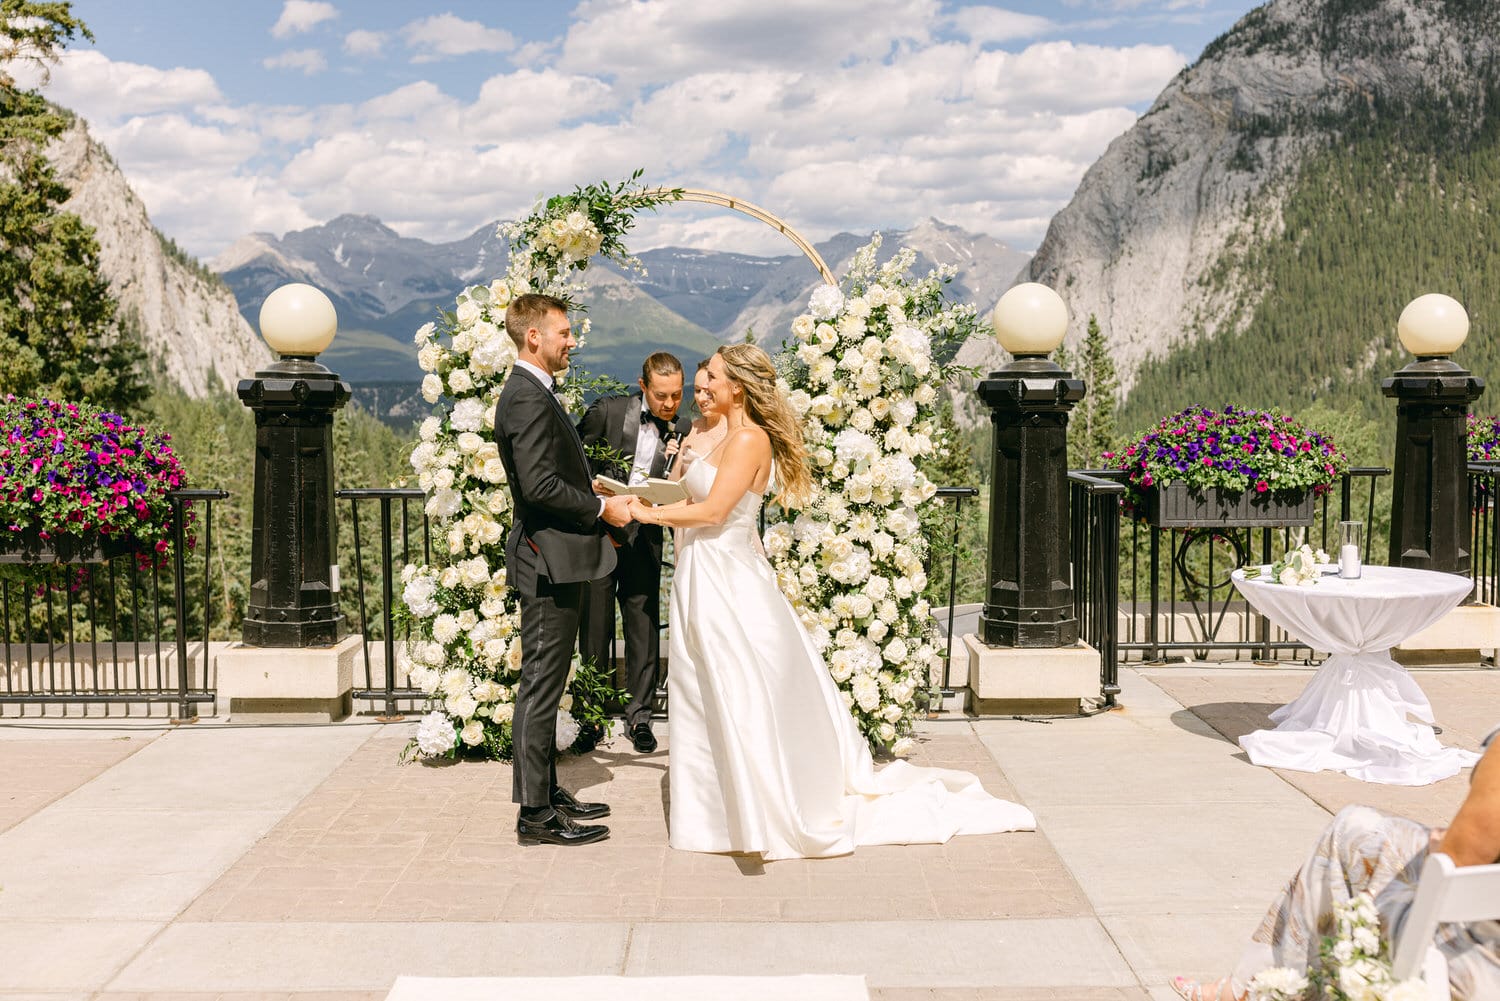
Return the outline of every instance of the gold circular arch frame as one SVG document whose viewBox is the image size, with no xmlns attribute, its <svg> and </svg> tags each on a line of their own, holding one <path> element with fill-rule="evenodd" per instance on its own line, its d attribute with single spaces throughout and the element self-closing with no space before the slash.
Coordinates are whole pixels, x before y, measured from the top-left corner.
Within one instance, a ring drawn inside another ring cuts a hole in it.
<svg viewBox="0 0 1500 1001">
<path fill-rule="evenodd" d="M 670 189 L 661 187 L 656 192 L 663 195 L 674 193 L 679 195 L 678 201 L 703 203 L 727 208 L 744 214 L 774 228 L 792 242 L 814 265 L 825 282 L 832 285 L 838 285 L 831 271 L 813 246 L 782 220 L 765 209 L 743 200 L 723 193 L 701 189 L 685 188 Z"/>
</svg>

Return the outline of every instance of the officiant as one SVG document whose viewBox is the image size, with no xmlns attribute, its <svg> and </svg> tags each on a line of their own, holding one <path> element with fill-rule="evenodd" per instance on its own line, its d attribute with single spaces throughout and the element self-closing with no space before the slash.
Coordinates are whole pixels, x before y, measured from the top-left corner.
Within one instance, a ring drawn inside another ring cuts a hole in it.
<svg viewBox="0 0 1500 1001">
<path fill-rule="evenodd" d="M 652 710 L 659 681 L 660 649 L 660 584 L 663 538 L 661 526 L 632 523 L 624 528 L 610 528 L 618 559 L 612 575 L 592 582 L 587 590 L 580 631 L 580 654 L 599 665 L 608 664 L 614 637 L 613 607 L 618 603 L 625 641 L 626 689 L 630 698 L 624 709 L 624 725 L 637 753 L 652 753 L 658 746 L 652 730 Z M 591 459 L 593 475 L 608 475 L 634 486 L 667 472 L 683 436 L 690 430 L 690 417 L 682 409 L 684 377 L 682 363 L 669 352 L 654 352 L 643 362 L 638 392 L 597 399 L 587 410 L 577 428 Z M 610 462 L 592 458 L 600 444 L 610 451 Z"/>
</svg>

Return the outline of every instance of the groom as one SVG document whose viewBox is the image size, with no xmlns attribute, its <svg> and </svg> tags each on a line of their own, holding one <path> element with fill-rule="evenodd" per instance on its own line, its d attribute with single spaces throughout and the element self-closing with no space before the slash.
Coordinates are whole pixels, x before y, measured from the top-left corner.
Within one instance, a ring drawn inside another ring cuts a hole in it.
<svg viewBox="0 0 1500 1001">
<path fill-rule="evenodd" d="M 625 728 L 637 753 L 652 754 L 658 746 L 650 724 L 659 676 L 660 652 L 660 600 L 663 536 L 660 526 L 634 524 L 611 533 L 618 546 L 614 571 L 589 584 L 582 620 L 581 655 L 597 664 L 607 664 L 614 639 L 613 605 L 618 601 L 625 640 L 626 683 L 630 699 L 624 709 Z M 688 414 L 679 412 L 683 394 L 683 368 L 676 356 L 661 350 L 650 355 L 643 363 L 639 393 L 599 398 L 586 412 L 577 428 L 586 448 L 602 444 L 619 462 L 593 462 L 594 473 L 611 475 L 635 486 L 666 471 L 674 446 L 692 428 Z"/>
<path fill-rule="evenodd" d="M 582 845 L 608 837 L 607 826 L 576 823 L 607 817 L 608 805 L 580 802 L 556 784 L 555 723 L 569 671 L 586 583 L 611 572 L 617 560 L 601 521 L 621 528 L 629 522 L 629 497 L 602 498 L 592 492 L 588 460 L 566 411 L 554 395 L 554 374 L 568 368 L 569 353 L 576 345 L 564 302 L 548 295 L 525 294 L 510 302 L 505 326 L 518 351 L 518 359 L 500 394 L 495 415 L 495 436 L 514 504 L 514 522 L 507 544 L 507 582 L 519 593 L 522 663 L 513 718 L 513 800 L 520 805 L 517 827 L 519 844 Z"/>
</svg>

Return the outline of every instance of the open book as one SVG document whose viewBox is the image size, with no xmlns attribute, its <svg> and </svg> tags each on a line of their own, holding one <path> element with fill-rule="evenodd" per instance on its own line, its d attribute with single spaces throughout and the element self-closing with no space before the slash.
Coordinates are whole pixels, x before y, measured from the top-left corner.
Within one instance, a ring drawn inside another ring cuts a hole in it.
<svg viewBox="0 0 1500 1001">
<path fill-rule="evenodd" d="M 608 476 L 600 475 L 594 478 L 595 483 L 617 495 L 635 495 L 652 504 L 670 504 L 685 500 L 689 497 L 686 490 L 680 482 L 667 480 L 662 478 L 648 478 L 642 485 L 632 486 Z"/>
</svg>

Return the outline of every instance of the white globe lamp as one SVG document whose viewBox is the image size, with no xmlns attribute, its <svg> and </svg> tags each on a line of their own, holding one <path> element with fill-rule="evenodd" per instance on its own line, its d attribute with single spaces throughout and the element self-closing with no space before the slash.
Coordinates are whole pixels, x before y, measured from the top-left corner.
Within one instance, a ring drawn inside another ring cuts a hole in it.
<svg viewBox="0 0 1500 1001">
<path fill-rule="evenodd" d="M 1428 293 L 1413 300 L 1403 309 L 1398 321 L 1398 336 L 1403 346 L 1411 353 L 1421 358 L 1444 357 L 1452 355 L 1466 339 L 1471 324 L 1464 306 L 1451 297 L 1440 293 Z"/>
<path fill-rule="evenodd" d="M 328 296 L 318 289 L 305 283 L 290 283 L 273 290 L 264 301 L 259 314 L 260 331 L 267 344 L 282 357 L 313 358 L 327 349 L 337 332 L 337 313 Z"/>
<path fill-rule="evenodd" d="M 1048 355 L 1062 343 L 1068 324 L 1067 308 L 1060 296 L 1049 287 L 1035 282 L 1028 282 L 1014 286 L 1001 297 L 993 310 L 991 321 L 1000 345 L 1014 357 L 1031 357 Z"/>
</svg>

